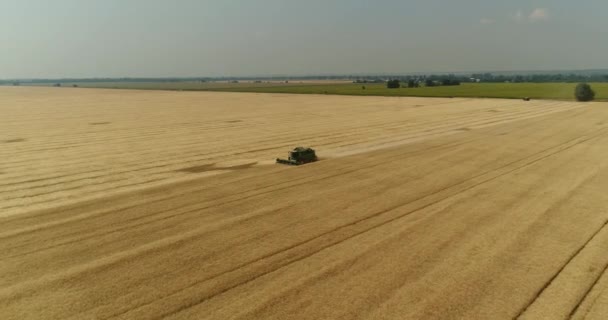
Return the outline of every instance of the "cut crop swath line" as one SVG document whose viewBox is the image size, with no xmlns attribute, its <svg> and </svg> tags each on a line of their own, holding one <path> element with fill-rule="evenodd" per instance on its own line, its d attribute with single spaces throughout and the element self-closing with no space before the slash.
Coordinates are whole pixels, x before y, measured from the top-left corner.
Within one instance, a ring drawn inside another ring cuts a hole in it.
<svg viewBox="0 0 608 320">
<path fill-rule="evenodd" d="M 495 120 L 493 121 L 488 121 L 482 120 L 475 122 L 458 122 L 458 126 L 450 124 L 438 127 L 444 130 L 439 131 L 434 128 L 431 128 L 420 132 L 412 130 L 413 133 L 421 133 L 417 135 L 405 136 L 398 135 L 398 137 L 387 140 L 382 140 L 379 138 L 366 140 L 364 141 L 350 142 L 343 144 L 339 144 L 342 142 L 337 142 L 326 145 L 331 146 L 338 144 L 337 147 L 346 147 L 360 145 L 360 144 L 376 142 L 380 144 L 387 144 L 412 139 L 416 139 L 426 137 L 436 136 L 449 133 L 457 130 L 464 126 L 465 127 L 485 126 L 510 122 L 518 120 L 534 118 L 540 116 L 548 114 L 544 112 L 536 114 L 519 117 L 509 117 L 498 119 L 492 118 L 487 120 Z"/>
<path fill-rule="evenodd" d="M 381 116 L 377 119 L 380 119 L 380 124 L 386 123 L 386 121 L 381 120 L 386 118 L 383 116 Z M 96 143 L 91 143 L 91 145 L 99 145 Z M 284 136 L 284 134 L 282 135 L 277 135 L 277 137 L 282 136 Z M 476 114 L 473 112 L 471 112 L 471 114 Z M 131 141 L 131 139 L 126 140 L 129 141 Z M 361 128 L 357 128 L 355 129 L 359 129 Z M 143 140 L 146 141 L 148 140 Z M 528 110 L 527 108 L 526 110 Z M 321 125 L 323 125 L 322 123 Z"/>
<path fill-rule="evenodd" d="M 23 186 L 23 189 L 17 189 L 5 190 L 4 192 L 24 190 L 30 190 L 38 188 L 45 188 L 49 186 L 64 184 L 70 182 L 78 181 L 82 180 L 105 177 L 109 175 L 101 175 L 89 177 L 85 177 L 78 179 L 64 181 L 64 180 L 50 184 L 39 185 L 35 186 Z M 272 150 L 276 148 L 278 149 L 285 146 L 278 146 L 274 145 L 263 150 Z M 134 170 L 129 170 L 127 171 L 118 172 L 114 172 L 110 175 L 116 175 L 122 173 L 128 172 L 132 172 Z M 517 119 L 506 114 L 505 116 L 508 120 L 512 120 Z M 248 151 L 244 152 L 238 153 L 234 155 L 247 154 L 253 151 Z M 151 167 L 147 167 L 143 168 L 139 168 L 134 171 L 137 171 L 145 170 Z M 16 185 L 21 184 L 18 182 L 14 182 L 4 185 Z M 448 128 L 449 124 L 447 125 L 440 126 L 436 128 Z M 474 124 L 468 123 L 463 123 L 462 125 L 469 126 Z M 429 121 L 426 125 L 430 123 L 440 123 L 437 121 Z M 346 145 L 353 145 L 358 142 L 353 142 Z M 365 140 L 368 141 L 374 141 L 378 139 L 376 139 Z M 85 173 L 76 173 L 73 175 L 83 174 L 87 174 Z M 498 117 L 488 117 L 488 119 L 495 118 L 500 118 Z M 414 132 L 415 128 L 407 131 Z M 94 171 L 102 171 L 101 169 Z M 423 127 L 424 123 L 420 126 Z M 526 113 L 532 113 L 531 111 Z M 430 132 L 430 129 L 426 130 Z M 34 180 L 40 180 L 39 178 Z M 200 159 L 195 160 L 199 161 Z M 286 146 L 290 144 L 286 144 Z"/>
<path fill-rule="evenodd" d="M 258 140 L 254 137 L 252 137 L 251 141 L 245 141 L 240 144 L 248 145 L 255 141 L 256 143 L 269 142 L 276 142 L 277 138 L 286 137 L 285 133 L 276 134 L 267 136 L 266 140 Z M 179 147 L 179 149 L 186 148 L 191 146 L 195 146 L 201 144 L 198 142 L 191 142 L 175 146 L 173 143 L 172 148 L 178 149 L 174 147 Z M 223 142 L 217 142 L 216 145 L 222 145 L 221 151 L 225 151 L 225 141 Z M 335 123 L 328 120 L 328 122 L 320 123 L 319 126 L 320 128 L 329 124 Z M 299 133 L 292 133 L 291 137 L 295 138 L 299 137 Z M 79 156 L 86 159 L 89 154 L 84 154 L 80 153 Z M 379 126 L 387 122 L 384 120 L 378 120 Z M 353 127 L 348 130 L 360 130 L 360 127 Z M 344 128 L 336 129 L 335 132 L 343 132 Z M 25 166 L 29 165 L 30 159 L 25 161 Z M 132 142 L 134 141 L 129 138 L 124 141 Z M 206 145 L 206 149 L 209 150 L 209 145 Z M 142 139 L 142 141 L 150 141 L 147 139 Z M 75 163 L 67 163 L 67 165 L 72 165 Z M 98 143 L 94 143 L 90 145 L 98 145 Z M 89 155 L 96 155 L 96 153 L 92 153 Z M 100 142 L 107 142 L 105 139 Z M 157 144 L 151 144 L 151 146 L 155 146 Z M 151 150 L 151 152 L 147 154 L 154 154 Z M 11 168 L 17 168 L 19 167 L 13 166 Z M 7 162 L 7 164 L 11 164 L 11 162 Z M 47 159 L 45 158 L 38 158 L 41 159 Z M 184 155 L 181 152 L 180 155 Z M 367 125 L 369 122 L 366 122 Z M 165 153 L 167 153 L 165 149 Z"/>
<path fill-rule="evenodd" d="M 73 167 L 73 164 L 71 163 L 69 164 L 65 164 L 68 165 L 71 167 Z M 85 174 L 83 173 L 75 173 L 78 174 Z M 19 184 L 17 183 L 10 183 L 13 184 Z M 78 163 L 82 163 L 84 162 L 80 162 Z M 269 149 L 271 149 L 270 147 Z"/>
<path fill-rule="evenodd" d="M 166 167 L 174 164 L 164 164 L 158 166 L 139 168 L 133 170 L 123 171 L 118 173 L 114 172 L 111 174 L 105 174 L 94 176 L 87 176 L 82 178 L 67 180 L 58 181 L 53 183 L 49 183 L 41 185 L 31 186 L 28 187 L 24 186 L 20 189 L 11 189 L 3 191 L 4 193 L 10 192 L 15 193 L 13 192 L 24 190 L 30 191 L 33 189 L 48 188 L 49 186 L 60 185 L 64 185 L 67 183 L 90 180 L 91 179 L 96 179 L 111 176 L 115 176 L 121 173 L 130 173 L 162 167 Z M 260 149 L 245 151 L 237 153 L 230 155 L 251 154 L 252 152 L 279 149 L 283 147 L 289 146 L 292 144 L 286 144 L 282 146 L 273 145 L 272 147 Z M 28 194 L 27 197 L 33 197 L 56 192 L 57 191 L 50 191 L 50 192 L 34 194 Z M 100 169 L 98 170 L 90 171 L 86 173 L 77 173 L 73 175 L 92 173 L 96 171 L 103 171 Z M 10 183 L 4 185 L 18 185 L 21 183 L 15 182 Z M 158 172 L 158 174 L 171 172 L 173 170 L 168 170 L 170 171 Z M 14 196 L 15 199 L 22 198 L 22 196 Z M 200 159 L 192 160 L 194 162 L 202 161 Z M 32 180 L 37 182 L 43 179 L 36 179 Z M 190 161 L 183 162 L 182 160 L 181 164 L 189 163 Z M 63 175 L 61 177 L 65 177 L 68 175 Z M 9 201 L 14 198 L 8 198 Z"/>
<path fill-rule="evenodd" d="M 399 156 L 408 156 L 406 155 L 414 156 L 421 153 L 432 150 L 444 148 L 454 147 L 474 141 L 479 140 L 479 138 L 474 139 L 456 143 L 451 142 L 422 149 L 418 150 L 411 151 L 409 150 L 403 153 L 400 153 Z M 244 181 L 253 179 L 259 176 L 254 177 L 249 177 L 235 179 L 240 183 Z M 8 218 L 3 220 L 4 223 L 9 222 L 13 220 L 22 220 L 22 217 L 17 217 L 13 219 Z M 297 180 L 303 184 L 308 182 L 308 177 L 305 179 Z M 271 175 L 277 172 L 270 172 L 264 175 Z M 205 188 L 200 188 L 202 189 L 197 189 L 192 192 L 197 192 Z M 161 201 L 173 198 L 174 197 L 169 198 L 162 198 Z M 256 184 L 256 187 L 259 191 L 260 186 Z M 338 170 L 339 172 L 345 168 L 339 168 Z M 292 182 L 284 182 L 291 185 Z M 366 161 L 363 165 L 367 165 Z M 284 168 L 285 171 L 289 168 Z M 273 187 L 273 184 L 269 185 Z M 176 195 L 175 197 L 182 195 Z"/>
<path fill-rule="evenodd" d="M 85 195 L 98 193 L 103 192 L 115 191 L 121 188 L 132 188 L 156 182 L 166 181 L 165 177 L 161 178 L 158 178 L 141 181 L 136 183 L 126 184 L 118 186 L 111 186 L 107 188 L 91 191 L 87 193 L 84 193 Z M 59 195 L 56 197 L 38 201 L 29 201 L 23 204 L 14 204 L 2 207 L 0 210 L 6 210 L 18 208 L 29 207 L 29 206 L 43 204 L 57 200 L 63 199 L 65 198 Z M 73 187 L 67 188 L 63 188 L 62 191 L 66 191 L 82 189 L 84 187 L 81 185 Z M 14 200 L 18 200 L 20 201 L 32 198 L 39 197 L 40 195 L 34 196 L 25 196 L 13 199 Z M 121 179 L 116 179 L 109 182 L 112 182 L 129 180 L 129 178 L 123 178 Z M 106 183 L 97 183 L 92 186 L 100 186 L 108 184 Z M 55 194 L 58 192 L 50 192 L 44 194 Z"/>
<path fill-rule="evenodd" d="M 302 185 L 306 185 L 312 182 L 316 182 L 335 177 L 355 172 L 361 169 L 365 170 L 379 166 L 377 165 L 370 165 L 365 163 L 356 169 L 327 176 L 304 179 L 299 179 L 295 186 L 292 181 L 286 181 L 279 183 L 273 183 L 265 187 L 255 186 L 255 189 L 248 190 L 236 194 L 232 194 L 216 199 L 219 203 L 203 207 L 199 207 L 183 212 L 177 212 L 176 211 L 190 207 L 193 205 L 197 205 L 200 201 L 171 208 L 163 211 L 152 213 L 148 213 L 142 218 L 148 218 L 157 216 L 161 217 L 146 222 L 121 228 L 125 230 L 134 227 L 144 225 L 148 223 L 162 221 L 175 217 L 187 214 L 199 212 L 203 210 L 214 208 L 272 193 L 284 189 L 284 185 L 292 187 Z M 423 152 L 435 149 L 440 149 L 453 148 L 472 141 L 467 141 L 449 145 L 441 145 L 413 152 L 411 151 L 401 154 L 396 157 L 390 157 L 381 162 L 383 165 L 389 162 L 402 161 L 408 155 L 411 157 Z M 143 217 L 135 217 L 125 220 L 121 220 L 121 224 L 138 221 Z M 136 207 L 136 205 L 112 211 L 113 215 L 127 210 Z M 169 200 L 166 198 L 146 202 L 147 204 L 165 201 Z M 13 232 L 9 234 L 12 237 L 23 234 L 23 232 Z M 30 243 L 25 243 L 20 246 L 14 247 L 8 249 L 17 249 Z M 81 235 L 82 231 L 76 231 L 71 235 Z M 90 238 L 96 234 L 87 233 L 90 237 L 79 238 L 82 239 Z M 54 240 L 65 237 L 65 234 L 59 237 L 47 240 Z M 173 215 L 166 216 L 164 213 L 175 212 Z M 33 230 L 28 227 L 28 232 L 40 230 L 39 228 Z M 256 191 L 252 195 L 243 195 L 252 191 Z M 15 256 L 27 255 L 29 252 L 21 252 L 23 253 Z M 108 233 L 112 233 L 123 230 L 113 230 Z M 232 200 L 226 201 L 225 198 L 236 198 Z M 38 252 L 46 248 L 40 248 L 34 252 Z M 6 239 L 8 237 L 0 235 L 0 238 Z M 53 223 L 53 227 L 61 226 Z M 194 191 L 187 194 L 192 194 L 199 191 Z M 185 194 L 179 194 L 178 196 L 182 197 Z M 70 220 L 69 223 L 74 222 L 74 220 Z"/>
<path fill-rule="evenodd" d="M 9 222 L 11 220 L 4 220 L 5 222 Z M 582 112 L 577 113 L 580 114 Z M 560 116 L 560 118 L 561 118 L 561 117 Z"/>
<path fill-rule="evenodd" d="M 90 145 L 95 146 L 98 142 L 105 141 L 103 138 L 96 138 L 101 134 L 105 134 L 114 131 L 128 131 L 129 139 L 142 137 L 141 129 L 145 129 L 154 128 L 158 130 L 151 133 L 155 135 L 167 136 L 168 133 L 176 136 L 180 133 L 174 133 L 176 125 L 181 125 L 180 123 L 168 125 L 166 124 L 161 124 L 153 126 L 142 126 L 134 128 L 126 128 L 104 131 L 86 132 L 85 134 L 90 133 L 93 137 L 87 141 L 84 145 Z M 192 123 L 191 126 L 186 128 L 195 128 L 197 132 L 209 130 L 214 130 L 220 128 L 226 128 L 224 127 L 201 127 L 196 123 Z M 64 142 L 72 141 L 81 142 L 82 138 L 73 138 L 73 134 L 65 135 L 68 139 L 60 140 Z M 122 138 L 108 135 L 112 140 L 118 138 Z M 293 117 L 283 119 L 286 120 L 293 120 Z M 171 131 L 167 131 L 167 128 L 171 128 Z M 208 122 L 202 122 L 201 124 L 210 123 Z M 277 120 L 275 116 L 272 120 Z M 184 130 L 180 126 L 180 130 Z M 243 127 L 247 127 L 244 124 Z M 54 141 L 58 141 L 56 138 Z M 60 145 L 62 144 L 58 143 L 56 144 Z M 278 120 L 281 120 L 279 117 Z"/>
<path fill-rule="evenodd" d="M 74 239 L 50 246 L 45 247 L 30 251 L 24 251 L 18 249 L 32 243 L 30 242 L 9 249 L 19 250 L 19 254 L 5 257 L 7 259 L 21 256 L 57 247 L 64 245 L 78 242 L 96 237 L 109 235 L 118 232 L 152 224 L 152 223 L 161 222 L 177 217 L 185 218 L 180 223 L 192 219 L 188 218 L 190 213 L 197 213 L 193 218 L 198 217 L 201 211 L 226 205 L 236 201 L 240 201 L 275 192 L 276 190 L 269 190 L 269 191 L 243 197 L 239 196 L 236 200 L 226 201 L 225 200 L 217 204 L 204 207 L 198 207 L 195 205 L 195 207 L 183 212 L 178 211 L 192 206 L 192 204 L 171 208 L 167 210 L 158 212 L 150 213 L 143 217 L 144 221 L 140 221 L 142 217 L 137 217 L 121 221 L 121 227 L 107 231 L 94 233 L 86 232 L 87 236 Z M 78 230 L 70 234 L 63 234 L 55 238 L 45 240 L 50 241 L 60 239 L 72 235 L 83 235 L 82 231 Z M 259 216 L 259 215 L 250 216 L 242 220 L 236 222 L 243 223 Z M 266 215 L 280 212 L 281 208 L 273 211 L 262 213 Z M 138 221 L 138 223 L 126 226 L 123 224 Z M 106 244 L 122 241 L 120 240 L 109 242 L 103 242 Z M 163 213 L 173 213 L 167 216 Z M 158 218 L 148 219 L 148 218 L 158 216 Z"/>
<path fill-rule="evenodd" d="M 140 141 L 148 141 L 153 137 L 158 136 L 163 138 L 163 139 L 182 136 L 191 131 L 195 131 L 200 133 L 211 130 L 219 130 L 244 128 L 248 126 L 242 125 L 240 127 L 232 126 L 219 126 L 211 128 L 209 127 L 183 127 L 175 124 L 167 125 L 166 124 L 155 131 L 142 132 L 140 127 L 129 129 L 131 133 L 126 136 L 116 136 L 110 135 L 106 132 L 102 131 L 98 132 L 83 132 L 79 133 L 79 137 L 65 140 L 53 140 L 55 143 L 42 142 L 38 145 L 29 144 L 24 148 L 20 148 L 16 151 L 11 151 L 11 154 L 25 154 L 33 152 L 48 151 L 53 151 L 63 149 L 81 147 L 96 146 L 100 143 L 119 143 L 125 141 L 131 142 Z M 89 139 L 82 139 L 82 135 L 90 135 Z M 38 146 L 44 146 L 42 149 Z"/>
<path fill-rule="evenodd" d="M 90 176 L 89 178 L 85 178 L 79 179 L 77 180 L 83 180 L 90 179 Z M 137 169 L 136 171 L 145 170 L 144 168 L 139 168 L 141 169 Z M 40 196 L 40 194 L 35 194 L 37 195 L 28 195 L 31 196 Z M 162 174 L 167 172 L 159 172 L 156 174 Z M 98 178 L 103 176 L 96 176 Z M 50 194 L 55 192 L 48 192 Z M 20 198 L 22 197 L 16 197 L 16 199 Z M 167 165 L 165 165 L 160 166 L 163 167 Z M 56 186 L 59 183 L 55 183 Z M 113 181 L 115 182 L 114 179 Z M 170 172 L 169 170 L 168 172 Z M 108 183 L 107 181 L 106 183 Z M 76 186 L 75 188 L 77 188 Z"/>
<path fill-rule="evenodd" d="M 160 166 L 139 168 L 132 170 L 109 174 L 105 174 L 94 176 L 87 176 L 82 178 L 69 180 L 64 180 L 48 184 L 30 186 L 25 189 L 13 189 L 4 191 L 4 192 L 24 190 L 31 191 L 32 189 L 43 188 L 48 188 L 49 186 L 60 185 L 64 185 L 68 183 L 80 181 L 86 181 L 91 179 L 95 179 L 112 176 L 115 176 L 121 173 L 129 173 L 163 167 L 169 166 L 170 164 Z M 50 191 L 50 192 L 34 194 L 28 194 L 27 197 L 34 197 L 57 192 L 58 191 Z M 342 146 L 348 146 L 377 140 L 379 139 L 373 139 L 371 140 L 364 140 L 361 142 L 354 142 Z M 289 144 L 282 146 L 275 146 L 260 150 L 273 150 L 277 148 L 288 146 Z M 466 123 L 462 125 L 476 126 L 480 123 Z M 250 153 L 253 151 L 244 151 L 233 155 L 246 154 Z M 436 135 L 442 132 L 431 132 L 431 128 L 428 135 Z M 408 139 L 410 137 L 398 137 L 400 138 L 394 141 L 400 141 L 404 139 Z M 22 196 L 14 196 L 16 197 L 6 199 L 9 200 L 22 198 Z M 454 128 L 453 127 L 443 126 L 439 127 L 446 127 L 448 131 Z M 158 172 L 158 174 L 171 172 L 171 170 L 164 172 Z M 422 137 L 422 134 L 417 136 L 413 136 L 412 138 Z M 513 120 L 513 117 L 507 117 L 508 120 Z M 14 185 L 19 183 L 10 183 Z M 102 170 L 94 170 L 98 172 Z M 488 122 L 482 124 L 488 124 Z M 194 161 L 199 161 L 198 159 Z"/>
<path fill-rule="evenodd" d="M 129 253 L 122 252 L 116 255 L 118 257 L 110 258 L 110 262 L 102 264 L 88 263 L 85 266 L 72 268 L 76 270 L 81 270 L 76 273 L 86 272 L 89 273 L 94 269 L 106 269 L 111 266 L 109 265 L 118 264 L 124 260 L 134 256 L 149 253 L 151 250 L 156 251 L 163 247 L 174 245 L 178 245 L 182 242 L 192 238 L 197 239 L 201 234 L 191 233 L 189 235 L 181 235 L 177 237 L 169 237 L 171 238 L 176 238 L 165 244 L 160 247 L 147 245 L 148 249 L 143 249 L 139 248 Z M 38 280 L 28 281 L 27 285 L 22 285 L 28 287 L 35 286 L 38 282 L 38 285 L 60 281 L 70 276 L 70 272 L 64 273 L 66 274 L 54 276 L 52 280 Z M 29 294 L 26 292 L 16 293 L 17 291 L 11 290 L 22 286 L 17 286 L 10 290 L 11 294 L 14 299 Z M 361 170 L 360 167 L 350 171 L 356 171 Z M 158 242 L 165 242 L 163 239 Z M 379 163 L 378 166 L 383 164 Z"/>
</svg>

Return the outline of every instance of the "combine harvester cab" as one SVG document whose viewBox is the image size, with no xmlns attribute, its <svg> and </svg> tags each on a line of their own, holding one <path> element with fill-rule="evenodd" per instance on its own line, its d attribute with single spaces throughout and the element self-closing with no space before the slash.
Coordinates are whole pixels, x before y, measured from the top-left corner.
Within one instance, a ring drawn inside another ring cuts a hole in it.
<svg viewBox="0 0 608 320">
<path fill-rule="evenodd" d="M 281 164 L 294 165 L 300 165 L 317 161 L 318 159 L 314 150 L 310 148 L 297 147 L 290 151 L 289 154 L 288 159 L 283 159 L 277 158 L 275 162 Z"/>
</svg>

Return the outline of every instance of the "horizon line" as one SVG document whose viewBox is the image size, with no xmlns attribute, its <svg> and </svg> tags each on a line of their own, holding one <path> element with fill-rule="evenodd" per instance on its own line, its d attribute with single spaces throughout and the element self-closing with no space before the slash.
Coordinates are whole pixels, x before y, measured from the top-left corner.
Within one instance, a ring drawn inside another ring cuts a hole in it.
<svg viewBox="0 0 608 320">
<path fill-rule="evenodd" d="M 550 69 L 528 70 L 498 70 L 490 71 L 486 70 L 474 71 L 455 71 L 425 72 L 421 71 L 415 72 L 393 72 L 387 73 L 377 72 L 355 73 L 338 73 L 316 74 L 278 74 L 256 75 L 233 75 L 211 76 L 96 76 L 74 77 L 32 77 L 2 78 L 0 81 L 21 81 L 44 80 L 118 80 L 122 79 L 129 80 L 138 80 L 142 79 L 157 80 L 170 80 L 213 79 L 248 79 L 293 78 L 325 78 L 330 77 L 334 78 L 347 77 L 361 77 L 400 76 L 423 75 L 448 75 L 452 74 L 456 75 L 471 74 L 515 74 L 519 73 L 536 74 L 541 74 L 567 72 L 608 72 L 608 68 L 586 68 L 582 69 Z"/>
</svg>

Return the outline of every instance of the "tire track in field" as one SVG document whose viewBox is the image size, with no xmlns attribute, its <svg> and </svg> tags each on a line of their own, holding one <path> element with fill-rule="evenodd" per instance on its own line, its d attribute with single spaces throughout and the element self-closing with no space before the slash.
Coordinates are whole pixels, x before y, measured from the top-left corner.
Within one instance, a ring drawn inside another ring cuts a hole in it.
<svg viewBox="0 0 608 320">
<path fill-rule="evenodd" d="M 579 311 L 579 309 L 589 296 L 592 291 L 595 290 L 599 283 L 602 278 L 607 274 L 608 270 L 608 264 L 606 265 L 605 265 L 602 271 L 599 275 L 593 282 L 593 283 L 581 298 L 569 315 L 569 319 L 573 318 L 575 314 Z M 601 295 L 604 291 L 603 289 L 602 292 L 595 298 L 593 302 L 591 302 L 591 307 L 595 304 L 597 300 Z M 586 314 L 582 317 L 586 318 Z"/>
<path fill-rule="evenodd" d="M 391 256 L 390 242 L 392 238 L 400 238 L 394 246 L 401 247 L 404 242 L 417 238 L 416 233 L 423 233 L 421 225 L 429 227 L 445 224 L 454 211 L 450 210 L 459 205 L 460 201 L 453 200 L 435 209 L 434 208 L 405 221 L 395 222 L 391 228 L 387 226 L 381 230 L 391 230 L 380 232 L 376 231 L 375 236 L 366 236 L 366 239 L 353 239 L 350 243 L 355 243 L 358 250 L 345 256 L 333 252 L 331 256 L 339 256 L 345 260 L 338 260 L 337 265 L 331 265 L 331 269 L 342 266 L 339 270 L 341 275 L 350 274 L 350 278 L 356 278 L 358 274 L 354 274 L 349 271 L 353 266 L 354 260 L 364 255 L 370 255 Z M 403 269 L 416 270 L 422 265 L 433 260 L 440 260 L 447 259 L 453 252 L 458 251 L 456 243 L 463 242 L 464 238 L 486 227 L 491 221 L 500 220 L 500 215 L 475 215 L 467 218 L 467 223 L 446 237 L 442 232 L 441 242 L 434 245 L 432 255 L 418 257 L 418 252 L 421 248 L 415 247 L 408 249 L 408 255 L 417 257 L 417 259 L 404 261 Z M 234 318 L 243 319 L 263 318 L 261 310 L 272 305 L 289 299 L 289 293 L 293 292 L 292 297 L 301 294 L 300 290 L 308 292 L 315 292 L 312 286 L 327 281 L 328 275 L 340 277 L 330 270 L 324 270 L 320 273 L 308 278 L 308 273 L 300 275 L 307 280 L 296 285 L 291 284 L 283 291 L 268 293 L 264 297 L 272 296 L 265 300 L 262 305 Z M 389 288 L 385 288 L 381 293 L 370 294 L 366 302 L 369 306 L 377 306 L 386 301 L 397 291 L 417 276 L 412 274 L 397 280 L 391 280 Z M 373 318 L 384 318 L 377 315 L 372 316 L 356 308 L 350 312 L 356 312 L 362 319 Z M 185 318 L 206 308 L 200 305 L 194 310 L 179 315 L 175 318 Z M 360 245 L 371 239 L 378 240 L 372 247 L 361 250 Z M 274 274 L 259 283 L 280 282 L 280 278 Z M 500 207 L 508 212 L 519 203 L 512 202 L 506 207 Z M 478 234 L 476 239 L 468 242 L 473 244 L 483 240 L 483 234 Z M 477 190 L 468 194 L 467 198 L 474 199 L 479 191 Z M 298 266 L 291 265 L 286 267 L 292 270 L 298 270 Z M 325 280 L 315 284 L 314 278 L 322 278 Z M 437 270 L 433 269 L 425 271 L 431 273 Z M 239 288 L 239 292 L 250 290 Z M 390 235 L 390 238 L 382 238 L 386 235 Z M 329 252 L 325 254 L 326 258 L 330 256 Z M 260 283 L 260 290 L 265 290 Z M 208 300 L 207 304 L 216 303 Z M 374 259 L 368 257 L 368 261 Z M 403 315 L 402 318 L 410 318 Z M 250 283 L 249 288 L 254 285 Z M 303 264 L 310 264 L 310 261 Z"/>
<path fill-rule="evenodd" d="M 580 248 L 577 249 L 574 253 L 570 255 L 566 261 L 550 278 L 530 300 L 526 304 L 517 314 L 516 319 L 521 319 L 524 314 L 530 307 L 542 294 L 564 270 L 593 240 L 608 224 L 608 220 L 606 220 L 583 244 Z M 571 312 L 571 316 L 574 313 L 584 298 L 591 290 L 593 285 L 581 299 L 577 305 L 577 307 Z M 594 282 L 594 286 L 601 277 L 601 273 L 600 276 Z M 608 264 L 604 269 L 608 268 Z"/>
<path fill-rule="evenodd" d="M 592 297 L 587 296 L 581 303 L 578 307 L 578 309 L 573 311 L 570 315 L 570 319 L 588 319 L 589 315 L 598 305 L 598 300 L 603 301 L 606 294 L 608 292 L 605 283 L 607 278 L 606 277 L 608 274 L 608 270 L 604 268 L 604 273 L 597 282 L 594 286 L 599 286 L 603 280 L 605 286 L 602 288 L 594 288 L 587 294 L 589 295 L 595 290 L 599 291 Z M 581 310 L 582 306 L 587 308 L 585 310 Z"/>
</svg>

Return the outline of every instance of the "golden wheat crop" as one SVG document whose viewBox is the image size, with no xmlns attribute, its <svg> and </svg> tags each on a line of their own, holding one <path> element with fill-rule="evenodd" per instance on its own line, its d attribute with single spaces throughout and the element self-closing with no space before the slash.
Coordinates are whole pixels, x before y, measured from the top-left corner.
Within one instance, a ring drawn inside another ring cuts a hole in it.
<svg viewBox="0 0 608 320">
<path fill-rule="evenodd" d="M 0 313 L 1 319 L 512 319 L 542 319 L 581 318 L 602 319 L 608 318 L 608 191 L 608 104 L 547 101 L 357 97 L 301 95 L 140 91 L 21 87 L 0 89 Z M 322 161 L 299 167 L 275 165 L 272 160 L 298 145 L 314 147 Z"/>
</svg>

